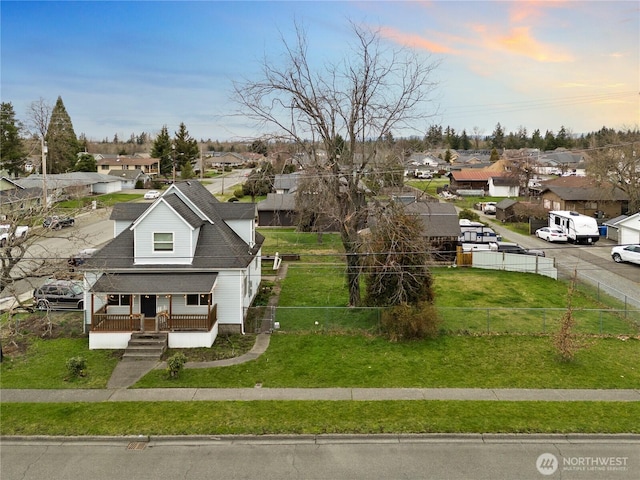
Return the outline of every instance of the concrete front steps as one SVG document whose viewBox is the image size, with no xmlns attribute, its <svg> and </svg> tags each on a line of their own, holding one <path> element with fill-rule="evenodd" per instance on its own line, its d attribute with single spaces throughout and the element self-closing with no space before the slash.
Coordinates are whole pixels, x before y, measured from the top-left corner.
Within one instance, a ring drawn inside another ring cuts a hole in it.
<svg viewBox="0 0 640 480">
<path fill-rule="evenodd" d="M 161 356 L 166 349 L 168 344 L 168 333 L 133 333 L 126 349 L 123 355 L 123 360 L 160 360 Z"/>
</svg>

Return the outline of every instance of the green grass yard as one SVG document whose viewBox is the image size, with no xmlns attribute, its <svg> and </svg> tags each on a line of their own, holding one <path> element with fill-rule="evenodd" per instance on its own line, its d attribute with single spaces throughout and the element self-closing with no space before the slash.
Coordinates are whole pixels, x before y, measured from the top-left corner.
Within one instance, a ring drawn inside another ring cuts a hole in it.
<svg viewBox="0 0 640 480">
<path fill-rule="evenodd" d="M 442 335 L 435 339 L 394 344 L 377 335 L 378 310 L 345 308 L 348 300 L 342 265 L 338 263 L 341 249 L 337 236 L 324 234 L 319 244 L 317 235 L 266 229 L 265 253 L 301 253 L 301 261 L 291 263 L 282 287 L 276 319 L 282 327 L 273 334 L 267 352 L 254 361 L 235 366 L 184 370 L 178 379 L 169 380 L 163 370 L 152 371 L 135 388 L 171 387 L 252 388 L 259 383 L 265 388 L 287 387 L 306 388 L 340 387 L 383 388 L 515 388 L 640 389 L 640 344 L 638 312 L 620 312 L 616 300 L 591 296 L 588 289 L 576 293 L 572 299 L 579 331 L 589 334 L 573 362 L 561 363 L 553 350 L 551 335 L 566 307 L 568 284 L 532 274 L 447 268 L 433 268 Z M 53 435 L 342 433 L 506 432 L 541 433 L 640 433 L 640 402 L 468 402 L 448 401 L 350 402 L 151 402 L 141 408 L 138 403 L 58 404 L 2 404 L 0 433 L 4 435 Z M 0 388 L 104 388 L 121 351 L 89 351 L 86 337 L 77 334 L 68 338 L 30 338 L 23 353 L 6 355 L 0 369 Z M 188 352 L 192 359 L 205 360 L 222 345 L 233 352 L 246 351 L 247 346 L 233 340 L 225 344 L 218 340 L 213 348 Z M 87 375 L 75 380 L 68 379 L 65 362 L 74 355 L 87 358 Z"/>
</svg>

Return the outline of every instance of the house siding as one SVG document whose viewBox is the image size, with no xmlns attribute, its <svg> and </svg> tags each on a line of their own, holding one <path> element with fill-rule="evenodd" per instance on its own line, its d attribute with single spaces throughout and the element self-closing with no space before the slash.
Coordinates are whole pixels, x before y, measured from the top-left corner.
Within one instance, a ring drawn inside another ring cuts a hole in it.
<svg viewBox="0 0 640 480">
<path fill-rule="evenodd" d="M 177 216 L 166 204 L 158 204 L 149 214 L 144 221 L 137 225 L 135 229 L 134 255 L 136 264 L 187 264 L 191 262 L 195 244 L 193 233 L 181 217 Z M 153 234 L 158 232 L 173 233 L 173 250 L 166 252 L 153 252 Z"/>
<path fill-rule="evenodd" d="M 246 220 L 228 220 L 226 222 L 242 240 L 246 242 L 247 244 L 252 245 L 255 243 L 255 239 L 253 223 Z"/>
<path fill-rule="evenodd" d="M 229 270 L 225 271 L 220 271 L 218 275 L 218 281 L 216 289 L 215 288 L 218 307 L 217 315 L 219 324 L 234 325 L 241 326 L 243 322 L 243 312 L 242 283 L 246 273 L 244 270 Z"/>
</svg>

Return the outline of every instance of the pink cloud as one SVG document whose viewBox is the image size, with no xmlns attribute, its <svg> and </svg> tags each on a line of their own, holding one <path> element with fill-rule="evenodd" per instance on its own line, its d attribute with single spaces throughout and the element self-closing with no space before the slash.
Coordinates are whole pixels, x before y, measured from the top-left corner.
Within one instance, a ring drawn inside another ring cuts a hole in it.
<svg viewBox="0 0 640 480">
<path fill-rule="evenodd" d="M 490 43 L 494 43 L 499 48 L 503 49 L 511 53 L 531 58 L 541 62 L 551 62 L 555 63 L 572 61 L 571 56 L 560 51 L 557 46 L 547 45 L 540 42 L 533 37 L 530 32 L 530 27 L 514 27 L 507 34 L 490 39 Z"/>
<path fill-rule="evenodd" d="M 382 27 L 380 30 L 381 35 L 385 38 L 387 38 L 407 47 L 424 49 L 434 53 L 443 53 L 456 54 L 455 49 L 454 49 L 447 45 L 429 40 L 417 34 L 408 34 L 400 32 L 399 30 L 388 27 Z"/>
</svg>

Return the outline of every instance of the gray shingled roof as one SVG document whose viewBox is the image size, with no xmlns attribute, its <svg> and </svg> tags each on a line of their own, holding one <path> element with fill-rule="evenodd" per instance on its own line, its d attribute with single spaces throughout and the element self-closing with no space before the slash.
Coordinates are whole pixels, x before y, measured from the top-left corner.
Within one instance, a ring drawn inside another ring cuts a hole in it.
<svg viewBox="0 0 640 480">
<path fill-rule="evenodd" d="M 441 202 L 414 202 L 405 206 L 406 214 L 419 215 L 420 219 L 423 224 L 425 233 L 427 237 L 459 237 L 461 233 L 458 216 L 457 212 L 453 204 Z"/>
<path fill-rule="evenodd" d="M 166 276 L 155 273 L 119 273 L 102 275 L 98 281 L 91 288 L 91 292 L 98 292 L 120 294 L 152 294 L 156 295 L 182 293 L 197 293 L 210 292 L 217 278 L 217 273 L 172 273 L 170 282 L 167 282 Z"/>
<path fill-rule="evenodd" d="M 257 206 L 258 211 L 296 211 L 296 199 L 294 194 L 284 194 L 268 193 L 266 199 L 258 203 Z"/>
<path fill-rule="evenodd" d="M 203 186 L 198 182 L 185 182 L 174 185 L 197 205 L 213 223 L 200 219 L 177 195 L 170 193 L 162 197 L 193 226 L 200 226 L 200 232 L 193 260 L 190 265 L 134 265 L 134 235 L 130 229 L 126 229 L 88 260 L 82 267 L 90 270 L 131 271 L 199 271 L 216 269 L 245 268 L 254 258 L 264 241 L 264 237 L 256 232 L 255 245 L 251 247 L 237 235 L 225 221 L 218 210 L 223 210 L 226 215 L 232 218 L 246 218 L 247 211 L 255 211 L 255 204 L 221 203 Z M 119 220 L 135 220 L 129 216 L 138 211 L 142 214 L 150 204 L 134 203 L 126 207 L 114 207 L 111 218 Z M 238 208 L 239 215 L 231 215 L 231 211 L 234 207 Z M 254 214 L 247 218 L 255 218 Z"/>
<path fill-rule="evenodd" d="M 135 203 L 128 202 L 124 203 L 119 203 L 114 205 L 110 217 L 111 220 L 116 220 L 121 221 L 128 220 L 132 222 L 140 216 L 151 204 L 147 203 L 133 202 Z"/>
</svg>

